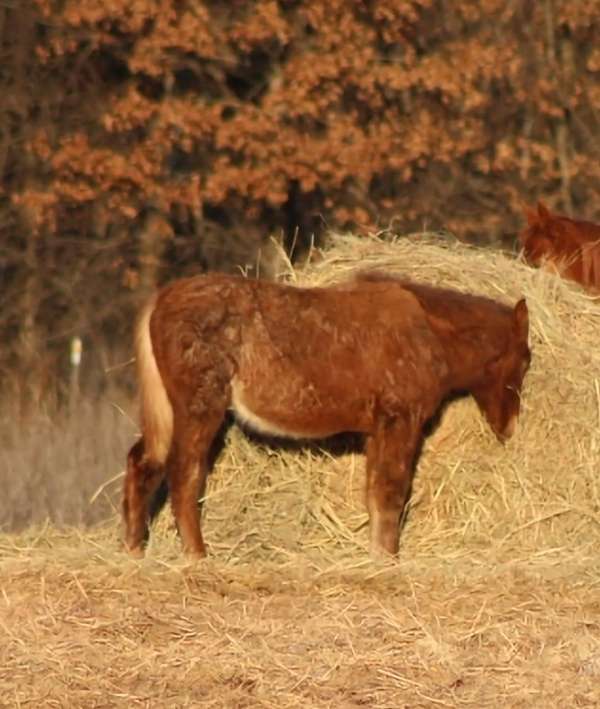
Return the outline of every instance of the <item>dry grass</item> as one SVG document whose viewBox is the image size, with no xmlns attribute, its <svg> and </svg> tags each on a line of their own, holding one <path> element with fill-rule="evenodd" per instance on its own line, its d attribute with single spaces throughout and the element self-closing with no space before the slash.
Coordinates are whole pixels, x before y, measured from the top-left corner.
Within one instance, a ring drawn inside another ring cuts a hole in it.
<svg viewBox="0 0 600 709">
<path fill-rule="evenodd" d="M 122 406 L 133 409 L 125 396 L 116 397 L 94 401 L 82 399 L 71 412 L 40 411 L 23 421 L 14 418 L 14 410 L 5 403 L 0 414 L 0 476 L 11 484 L 5 486 L 0 501 L 0 530 L 17 531 L 32 525 L 40 525 L 48 520 L 57 525 L 80 526 L 94 524 L 106 520 L 113 512 L 118 501 L 114 486 L 110 487 L 111 494 L 104 494 L 101 489 L 91 504 L 90 500 L 96 491 L 101 487 L 111 470 L 117 475 L 123 463 L 123 454 L 137 429 L 135 419 L 124 412 Z"/>
<path fill-rule="evenodd" d="M 573 287 L 499 254 L 426 239 L 388 243 L 343 237 L 317 262 L 291 277 L 301 282 L 325 283 L 342 278 L 358 267 L 376 266 L 513 302 L 524 293 L 530 307 L 534 360 L 525 386 L 523 414 L 518 432 L 504 448 L 497 443 L 469 399 L 451 404 L 423 448 L 398 561 L 374 564 L 367 558 L 362 456 L 267 448 L 250 441 L 234 428 L 208 486 L 204 527 L 212 558 L 195 567 L 183 563 L 169 512 L 158 521 L 146 559 L 135 563 L 118 551 L 118 521 L 89 532 L 47 529 L 0 537 L 0 703 L 7 706 L 274 707 L 595 707 L 600 705 L 600 486 L 596 465 L 600 440 L 600 355 L 597 345 L 600 317 L 598 305 Z"/>
</svg>

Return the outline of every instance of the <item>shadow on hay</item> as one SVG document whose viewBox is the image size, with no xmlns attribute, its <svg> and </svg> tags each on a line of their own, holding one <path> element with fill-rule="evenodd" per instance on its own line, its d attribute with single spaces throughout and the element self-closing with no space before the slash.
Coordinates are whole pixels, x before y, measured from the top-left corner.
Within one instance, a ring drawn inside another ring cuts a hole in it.
<svg viewBox="0 0 600 709">
<path fill-rule="evenodd" d="M 253 430 L 236 419 L 229 411 L 209 451 L 207 477 L 212 476 L 217 461 L 225 447 L 228 433 L 233 426 L 237 426 L 251 442 L 257 445 L 273 451 L 298 452 L 310 451 L 313 455 L 337 458 L 350 454 L 364 454 L 365 442 L 365 434 L 345 432 L 321 439 L 289 439 L 266 435 Z M 412 490 L 412 481 L 425 442 L 437 429 L 448 406 L 455 401 L 469 397 L 468 392 L 455 392 L 445 400 L 431 419 L 425 424 L 415 457 L 412 476 L 407 498 L 407 503 L 410 498 Z M 169 491 L 168 482 L 164 478 L 150 503 L 149 511 L 150 525 L 154 522 L 167 503 Z M 200 492 L 198 503 L 198 511 L 201 515 L 205 489 Z M 400 523 L 400 529 L 404 526 L 410 507 L 408 503 Z"/>
</svg>

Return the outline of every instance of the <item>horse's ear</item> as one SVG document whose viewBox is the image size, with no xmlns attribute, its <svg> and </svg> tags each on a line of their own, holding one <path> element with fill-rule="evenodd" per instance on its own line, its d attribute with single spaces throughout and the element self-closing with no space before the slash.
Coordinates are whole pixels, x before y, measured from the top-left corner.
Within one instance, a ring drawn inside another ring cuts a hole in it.
<svg viewBox="0 0 600 709">
<path fill-rule="evenodd" d="M 548 208 L 540 201 L 538 201 L 537 208 L 538 220 L 544 223 L 550 220 L 551 214 Z"/>
<path fill-rule="evenodd" d="M 520 341 L 527 341 L 529 330 L 529 314 L 526 300 L 523 298 L 518 301 L 514 309 L 513 315 L 514 319 L 514 328 L 515 334 Z"/>
</svg>

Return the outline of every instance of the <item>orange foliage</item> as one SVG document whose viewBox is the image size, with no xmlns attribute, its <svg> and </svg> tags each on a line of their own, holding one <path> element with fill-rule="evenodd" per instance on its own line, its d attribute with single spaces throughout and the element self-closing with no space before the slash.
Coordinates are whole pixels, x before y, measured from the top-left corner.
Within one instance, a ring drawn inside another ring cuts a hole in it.
<svg viewBox="0 0 600 709">
<path fill-rule="evenodd" d="M 462 0 L 442 9 L 432 0 L 374 0 L 368 4 L 341 0 L 265 0 L 221 2 L 193 0 L 36 0 L 41 13 L 50 20 L 36 47 L 37 62 L 55 65 L 58 82 L 69 83 L 75 70 L 99 77 L 98 82 L 79 81 L 80 101 L 69 107 L 70 118 L 28 142 L 29 155 L 43 166 L 56 203 L 87 203 L 101 197 L 123 214 L 137 214 L 149 204 L 167 211 L 176 205 L 200 213 L 223 209 L 235 223 L 251 218 L 265 230 L 292 228 L 299 214 L 318 215 L 330 226 L 376 228 L 393 218 L 407 230 L 426 222 L 441 227 L 451 225 L 462 235 L 479 234 L 488 227 L 496 236 L 516 228 L 521 200 L 543 192 L 555 203 L 567 194 L 574 203 L 597 204 L 597 159 L 589 155 L 597 129 L 592 108 L 600 93 L 597 43 L 600 20 L 583 0 L 556 2 L 549 29 L 546 4 L 505 3 L 500 0 Z M 568 147 L 556 141 L 558 127 L 567 127 Z"/>
</svg>

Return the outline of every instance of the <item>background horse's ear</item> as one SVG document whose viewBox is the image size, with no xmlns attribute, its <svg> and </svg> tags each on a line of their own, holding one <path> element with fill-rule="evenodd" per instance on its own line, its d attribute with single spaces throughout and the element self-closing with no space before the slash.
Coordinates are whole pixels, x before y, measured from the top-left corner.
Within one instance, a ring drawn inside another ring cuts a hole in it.
<svg viewBox="0 0 600 709">
<path fill-rule="evenodd" d="M 528 206 L 523 206 L 523 212 L 526 218 L 527 222 L 529 226 L 533 226 L 538 223 L 539 219 L 538 214 L 536 210 Z"/>
<path fill-rule="evenodd" d="M 515 333 L 519 339 L 525 341 L 528 339 L 529 327 L 529 313 L 526 301 L 523 297 L 516 305 L 514 309 L 514 327 Z"/>
<path fill-rule="evenodd" d="M 538 221 L 545 223 L 550 220 L 551 214 L 547 207 L 540 201 L 538 201 L 537 207 Z"/>
</svg>

